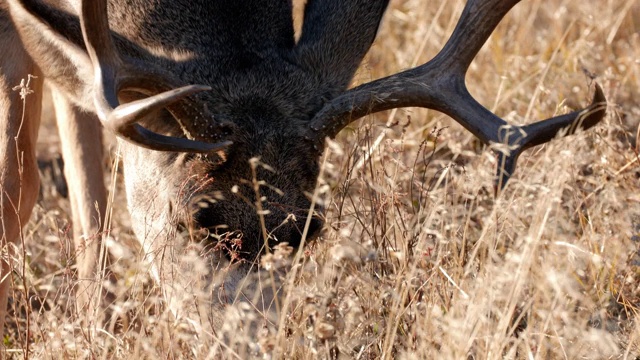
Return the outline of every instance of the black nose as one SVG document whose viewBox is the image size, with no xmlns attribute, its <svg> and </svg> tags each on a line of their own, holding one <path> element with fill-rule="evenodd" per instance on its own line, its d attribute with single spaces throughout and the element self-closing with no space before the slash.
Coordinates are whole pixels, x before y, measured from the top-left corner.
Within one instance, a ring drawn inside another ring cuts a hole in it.
<svg viewBox="0 0 640 360">
<path fill-rule="evenodd" d="M 282 232 L 276 230 L 273 234 L 277 240 L 270 246 L 274 246 L 281 242 L 286 242 L 291 246 L 297 249 L 300 245 L 304 229 L 306 222 L 306 218 L 298 218 L 297 222 L 286 228 L 281 228 Z M 324 223 L 321 219 L 314 217 L 310 221 L 305 243 L 315 240 L 319 235 Z"/>
<path fill-rule="evenodd" d="M 323 227 L 324 223 L 322 220 L 316 217 L 313 217 L 310 222 L 308 231 L 307 240 L 312 240 L 316 239 L 319 235 Z"/>
</svg>

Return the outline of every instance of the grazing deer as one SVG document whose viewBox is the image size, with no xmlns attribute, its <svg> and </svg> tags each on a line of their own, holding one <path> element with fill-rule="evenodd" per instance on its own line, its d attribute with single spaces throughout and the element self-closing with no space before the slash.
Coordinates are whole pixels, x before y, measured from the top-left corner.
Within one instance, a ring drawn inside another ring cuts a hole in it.
<svg viewBox="0 0 640 360">
<path fill-rule="evenodd" d="M 601 88 L 596 87 L 593 103 L 586 109 L 520 127 L 511 126 L 475 101 L 465 87 L 465 75 L 470 64 L 501 19 L 520 0 L 469 0 L 452 35 L 440 53 L 426 64 L 347 90 L 353 76 L 372 43 L 389 0 L 308 0 L 300 39 L 295 42 L 291 0 L 248 0 L 240 1 L 188 0 L 0 0 L 0 166 L 3 245 L 16 240 L 28 219 L 37 196 L 39 184 L 35 156 L 36 135 L 39 124 L 43 78 L 52 85 L 72 197 L 79 280 L 78 306 L 88 306 L 98 259 L 98 240 L 94 240 L 104 217 L 105 192 L 101 170 L 100 123 L 122 139 L 127 200 L 135 232 L 174 313 L 187 309 L 179 295 L 188 287 L 202 287 L 208 310 L 201 317 L 217 322 L 211 315 L 238 297 L 242 281 L 251 273 L 260 254 L 281 241 L 296 247 L 317 234 L 324 224 L 313 212 L 308 194 L 315 189 L 325 137 L 334 137 L 349 123 L 371 113 L 402 107 L 428 107 L 446 113 L 486 143 L 507 143 L 511 149 L 508 154 L 499 153 L 498 188 L 504 185 L 515 169 L 517 157 L 524 149 L 550 141 L 557 135 L 592 127 L 604 117 L 606 104 Z M 203 259 L 206 270 L 197 286 L 190 282 L 196 269 L 183 258 L 193 244 L 203 245 L 192 253 Z M 3 260 L 0 290 L 0 310 L 6 307 L 10 266 Z M 32 93 L 23 99 L 11 89 L 29 74 L 37 76 L 28 84 Z M 224 237 L 240 239 L 236 252 L 224 243 Z M 238 254 L 241 261 L 230 259 Z"/>
</svg>

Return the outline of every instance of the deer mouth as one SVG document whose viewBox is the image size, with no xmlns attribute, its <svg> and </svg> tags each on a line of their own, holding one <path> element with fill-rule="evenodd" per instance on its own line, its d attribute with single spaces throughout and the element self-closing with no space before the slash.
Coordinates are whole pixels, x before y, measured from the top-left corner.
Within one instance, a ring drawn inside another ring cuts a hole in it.
<svg viewBox="0 0 640 360">
<path fill-rule="evenodd" d="M 193 216 L 190 229 L 183 223 L 179 225 L 183 230 L 187 230 L 210 251 L 220 251 L 229 261 L 245 261 L 252 262 L 256 261 L 264 254 L 280 244 L 286 243 L 295 249 L 318 238 L 324 225 L 323 213 L 315 212 L 308 218 L 309 209 L 289 212 L 274 210 L 263 215 L 247 216 L 240 221 L 233 222 L 223 218 L 215 207 L 199 208 Z M 275 209 L 274 205 L 269 208 Z"/>
</svg>

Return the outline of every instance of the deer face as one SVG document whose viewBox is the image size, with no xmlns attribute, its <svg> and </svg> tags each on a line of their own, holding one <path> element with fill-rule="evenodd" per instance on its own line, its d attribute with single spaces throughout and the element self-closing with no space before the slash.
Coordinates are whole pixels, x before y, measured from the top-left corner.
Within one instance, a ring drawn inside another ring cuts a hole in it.
<svg viewBox="0 0 640 360">
<path fill-rule="evenodd" d="M 134 220 L 132 224 L 138 238 L 165 242 L 177 233 L 187 234 L 191 241 L 219 249 L 229 258 L 253 261 L 269 247 L 285 242 L 295 247 L 300 243 L 308 215 L 313 213 L 305 240 L 313 239 L 322 227 L 321 210 L 317 204 L 312 211 L 310 197 L 316 185 L 321 145 L 309 138 L 309 124 L 313 116 L 323 104 L 317 94 L 318 84 L 314 83 L 312 74 L 300 67 L 275 56 L 249 66 L 250 60 L 241 56 L 237 60 L 240 65 L 203 76 L 197 69 L 207 68 L 215 60 L 203 58 L 187 63 L 165 64 L 171 73 L 184 74 L 180 82 L 207 84 L 211 90 L 193 97 L 210 115 L 199 121 L 192 121 L 186 125 L 182 123 L 193 119 L 176 119 L 170 111 L 162 110 L 148 115 L 139 122 L 146 129 L 165 136 L 194 138 L 203 141 L 213 142 L 221 136 L 232 144 L 220 150 L 204 153 L 157 152 L 125 141 L 123 156 L 129 208 Z M 120 103 L 129 104 L 145 96 L 129 90 L 120 94 Z"/>
<path fill-rule="evenodd" d="M 250 69 L 231 87 L 218 86 L 219 76 L 212 80 L 201 78 L 197 82 L 210 85 L 211 91 L 197 95 L 197 101 L 203 103 L 211 114 L 210 121 L 189 124 L 188 135 L 168 110 L 150 114 L 139 123 L 147 129 L 166 136 L 183 137 L 187 136 L 207 141 L 222 132 L 231 145 L 217 151 L 205 153 L 164 152 L 152 150 L 122 140 L 127 200 L 133 228 L 149 259 L 154 265 L 156 277 L 161 281 L 174 274 L 199 274 L 191 268 L 194 259 L 206 263 L 198 290 L 207 292 L 206 301 L 216 306 L 232 301 L 240 283 L 253 285 L 260 282 L 243 282 L 247 274 L 256 274 L 255 262 L 266 249 L 285 242 L 294 247 L 300 245 L 307 219 L 311 215 L 305 239 L 309 242 L 317 236 L 322 226 L 321 209 L 317 203 L 311 212 L 311 195 L 314 191 L 319 171 L 318 161 L 322 150 L 309 136 L 308 127 L 313 115 L 322 104 L 315 95 L 315 87 L 305 71 L 296 66 L 276 66 L 267 62 Z M 127 104 L 139 98 L 141 94 L 127 93 L 120 95 L 122 104 Z M 185 256 L 195 245 L 197 249 L 195 257 Z M 188 74 L 192 72 L 179 70 L 181 65 L 175 65 L 174 72 Z M 212 125 L 221 130 L 212 134 L 208 131 Z M 241 290 L 254 294 L 256 289 L 248 289 L 243 285 Z M 262 295 L 272 288 L 260 287 Z M 191 283 L 192 279 L 172 283 Z M 177 309 L 184 305 L 171 304 Z"/>
<path fill-rule="evenodd" d="M 225 104 L 215 116 L 233 121 L 226 137 L 234 144 L 218 152 L 205 154 L 160 152 L 149 150 L 124 142 L 123 158 L 130 211 L 135 220 L 133 225 L 139 238 L 149 237 L 151 229 L 162 229 L 161 233 L 188 232 L 191 239 L 207 245 L 218 245 L 228 256 L 245 260 L 255 260 L 267 244 L 271 247 L 285 241 L 295 247 L 300 243 L 311 204 L 310 197 L 314 190 L 318 173 L 319 152 L 304 134 L 306 119 L 294 121 L 277 111 L 277 104 L 269 104 L 270 108 L 260 100 L 254 105 L 250 99 L 244 102 Z M 322 210 L 316 204 L 307 234 L 307 241 L 316 236 L 323 224 L 318 215 Z M 148 125 L 153 131 L 162 132 L 161 128 L 150 123 L 175 124 L 168 114 L 160 114 L 167 118 L 159 122 L 157 115 Z M 168 125 L 165 133 L 172 134 L 182 131 L 176 126 Z"/>
</svg>

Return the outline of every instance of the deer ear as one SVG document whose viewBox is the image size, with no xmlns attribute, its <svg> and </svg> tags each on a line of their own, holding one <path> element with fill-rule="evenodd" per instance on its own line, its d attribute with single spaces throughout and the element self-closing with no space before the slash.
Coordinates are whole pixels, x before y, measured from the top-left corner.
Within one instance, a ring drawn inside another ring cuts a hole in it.
<svg viewBox="0 0 640 360">
<path fill-rule="evenodd" d="M 299 63 L 314 73 L 327 88 L 325 90 L 336 95 L 346 89 L 361 62 L 374 40 L 382 17 L 390 0 L 310 0 L 306 3 L 302 33 L 296 47 L 296 52 Z"/>
<path fill-rule="evenodd" d="M 78 17 L 64 10 L 52 7 L 40 1 L 26 0 L 8 0 L 9 7 L 12 19 L 22 39 L 23 44 L 42 72 L 47 80 L 52 82 L 80 107 L 86 110 L 94 110 L 92 93 L 94 73 L 90 59 L 85 49 L 80 24 Z"/>
</svg>

